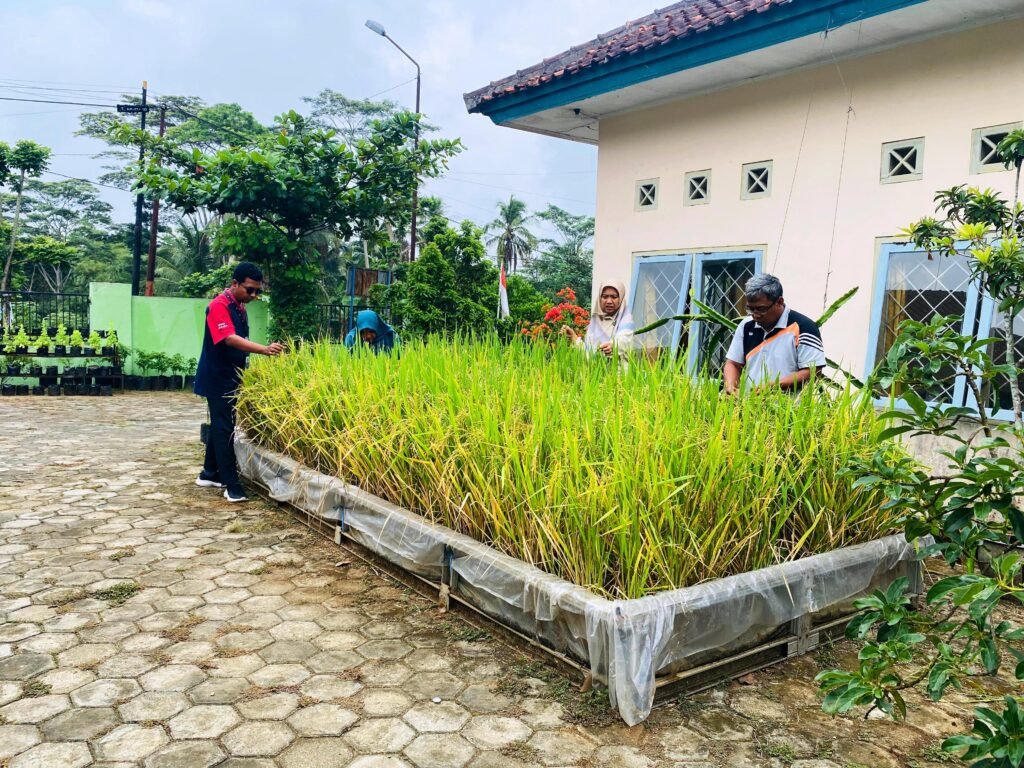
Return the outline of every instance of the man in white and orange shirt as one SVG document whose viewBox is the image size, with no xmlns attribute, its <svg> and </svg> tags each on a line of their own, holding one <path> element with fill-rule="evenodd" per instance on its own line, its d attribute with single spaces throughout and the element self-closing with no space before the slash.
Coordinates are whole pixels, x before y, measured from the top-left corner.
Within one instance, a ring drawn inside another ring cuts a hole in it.
<svg viewBox="0 0 1024 768">
<path fill-rule="evenodd" d="M 195 483 L 202 487 L 224 488 L 224 497 L 230 502 L 248 501 L 238 477 L 233 445 L 236 394 L 249 354 L 277 355 L 284 349 L 281 344 L 262 345 L 248 340 L 249 329 L 245 305 L 262 294 L 263 274 L 253 263 L 241 262 L 234 269 L 230 286 L 210 302 L 207 308 L 202 352 L 198 364 L 194 388 L 195 393 L 206 398 L 209 406 L 210 424 L 203 468 Z"/>
<path fill-rule="evenodd" d="M 751 316 L 738 326 L 727 354 L 724 369 L 724 388 L 731 395 L 739 390 L 742 376 L 750 386 L 776 386 L 785 391 L 799 390 L 810 378 L 812 369 L 823 369 L 827 363 L 819 328 L 810 318 L 786 307 L 781 283 L 776 277 L 763 273 L 751 277 L 744 290 L 748 310 Z"/>
</svg>

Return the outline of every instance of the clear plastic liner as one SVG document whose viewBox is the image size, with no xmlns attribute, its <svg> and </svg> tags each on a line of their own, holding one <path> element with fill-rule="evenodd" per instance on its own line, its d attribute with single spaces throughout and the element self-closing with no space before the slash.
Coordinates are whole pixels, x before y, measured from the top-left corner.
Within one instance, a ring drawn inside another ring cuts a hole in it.
<svg viewBox="0 0 1024 768">
<path fill-rule="evenodd" d="M 312 470 L 287 457 L 259 447 L 241 433 L 236 436 L 235 449 L 241 474 L 267 489 L 271 497 L 341 526 L 346 535 L 376 554 L 414 574 L 449 588 L 449 592 L 501 623 L 589 667 L 595 679 L 607 685 L 611 703 L 629 726 L 644 720 L 652 709 L 657 677 L 688 670 L 756 646 L 798 620 L 811 618 L 804 626 L 848 612 L 851 601 L 904 575 L 918 589 L 920 568 L 913 546 L 901 536 L 892 536 L 775 566 L 632 600 L 609 600 L 385 501 L 339 479 Z"/>
</svg>

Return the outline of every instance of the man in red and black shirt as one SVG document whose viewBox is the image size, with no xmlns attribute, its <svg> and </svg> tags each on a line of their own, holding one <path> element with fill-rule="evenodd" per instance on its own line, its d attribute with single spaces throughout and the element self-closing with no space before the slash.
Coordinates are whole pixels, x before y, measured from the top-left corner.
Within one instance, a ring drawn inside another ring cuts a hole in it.
<svg viewBox="0 0 1024 768">
<path fill-rule="evenodd" d="M 236 394 L 249 353 L 277 356 L 284 348 L 279 344 L 262 345 L 248 340 L 249 329 L 245 305 L 259 296 L 262 291 L 263 273 L 253 263 L 241 262 L 233 271 L 231 286 L 211 301 L 207 309 L 202 351 L 196 372 L 194 392 L 208 400 L 210 423 L 203 469 L 195 483 L 203 487 L 225 488 L 224 497 L 231 502 L 248 501 L 238 478 L 233 445 Z"/>
</svg>

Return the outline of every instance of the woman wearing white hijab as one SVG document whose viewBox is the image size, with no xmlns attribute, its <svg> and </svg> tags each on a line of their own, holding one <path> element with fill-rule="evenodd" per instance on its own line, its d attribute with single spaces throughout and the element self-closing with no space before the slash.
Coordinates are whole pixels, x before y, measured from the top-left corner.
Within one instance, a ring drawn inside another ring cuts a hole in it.
<svg viewBox="0 0 1024 768">
<path fill-rule="evenodd" d="M 582 345 L 587 352 L 598 351 L 610 358 L 616 350 L 620 356 L 625 356 L 632 346 L 635 325 L 625 299 L 625 289 L 622 283 L 608 280 L 600 285 L 600 289 L 592 310 L 590 323 L 586 332 L 582 339 L 570 329 L 569 332 L 578 344 Z"/>
</svg>

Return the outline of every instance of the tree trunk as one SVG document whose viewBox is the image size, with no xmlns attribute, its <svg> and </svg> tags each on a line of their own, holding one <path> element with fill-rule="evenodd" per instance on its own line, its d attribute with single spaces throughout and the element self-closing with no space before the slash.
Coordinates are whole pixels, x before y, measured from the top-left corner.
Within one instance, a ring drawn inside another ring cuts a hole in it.
<svg viewBox="0 0 1024 768">
<path fill-rule="evenodd" d="M 9 290 L 10 278 L 18 228 L 20 219 L 20 214 L 23 196 L 23 189 L 26 173 L 25 169 L 22 169 L 19 182 L 10 242 L 2 279 L 0 282 L 0 292 Z"/>
<path fill-rule="evenodd" d="M 1022 401 L 1019 383 L 1020 374 L 1017 364 L 1017 357 L 1015 343 L 1015 336 L 1013 328 L 1015 315 L 1020 305 L 1015 305 L 1007 313 L 1005 334 L 1007 346 L 1006 353 L 1006 361 L 1012 372 L 1008 376 L 1009 386 L 1014 417 L 1014 425 L 1018 435 L 1024 435 L 1024 415 L 1022 415 Z"/>
</svg>

